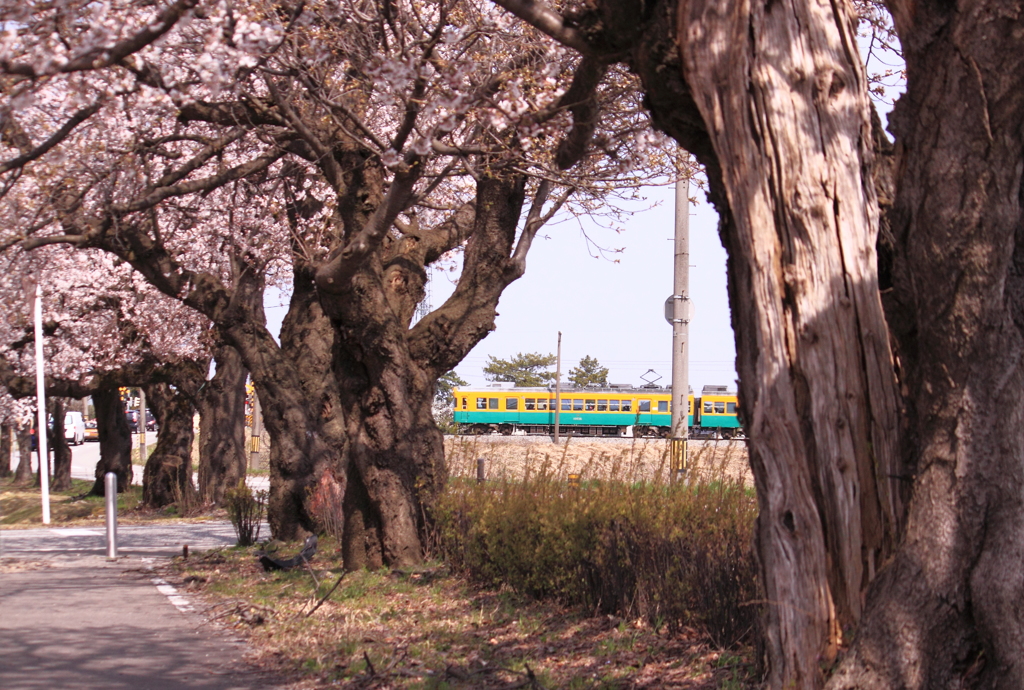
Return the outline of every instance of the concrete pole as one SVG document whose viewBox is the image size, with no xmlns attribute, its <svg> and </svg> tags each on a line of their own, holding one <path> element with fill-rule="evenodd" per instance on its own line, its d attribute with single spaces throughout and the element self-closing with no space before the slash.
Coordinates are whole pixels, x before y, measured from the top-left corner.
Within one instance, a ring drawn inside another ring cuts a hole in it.
<svg viewBox="0 0 1024 690">
<path fill-rule="evenodd" d="M 49 477 L 49 463 L 47 431 L 47 414 L 45 400 L 45 379 L 43 349 L 42 310 L 42 292 L 41 283 L 37 282 L 31 301 L 34 315 L 34 330 L 37 397 L 37 454 L 39 466 L 42 508 L 42 524 L 50 524 Z"/>
<path fill-rule="evenodd" d="M 560 375 L 561 369 L 561 341 L 562 335 L 559 330 L 558 334 L 556 364 L 556 391 L 555 402 L 554 425 L 554 442 L 559 443 L 559 433 L 561 389 Z"/>
<path fill-rule="evenodd" d="M 672 395 L 672 417 L 671 454 L 673 478 L 685 475 L 687 467 L 688 415 L 689 386 L 688 377 L 688 331 L 690 315 L 689 280 L 689 177 L 676 181 L 675 194 L 675 235 L 673 304 Z"/>
</svg>

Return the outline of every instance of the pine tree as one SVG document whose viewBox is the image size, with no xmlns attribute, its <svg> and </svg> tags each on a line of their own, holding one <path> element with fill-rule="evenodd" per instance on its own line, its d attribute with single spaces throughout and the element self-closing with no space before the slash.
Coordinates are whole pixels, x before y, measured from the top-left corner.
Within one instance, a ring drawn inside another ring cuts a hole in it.
<svg viewBox="0 0 1024 690">
<path fill-rule="evenodd" d="M 512 382 L 519 387 L 528 387 L 543 386 L 554 379 L 554 373 L 548 369 L 555 363 L 556 357 L 550 354 L 544 355 L 537 353 L 518 353 L 509 360 L 504 360 L 489 356 L 489 363 L 482 369 L 487 380 L 498 382 Z"/>
<path fill-rule="evenodd" d="M 581 388 L 591 384 L 600 385 L 607 385 L 608 370 L 606 367 L 602 367 L 597 359 L 586 355 L 580 361 L 578 366 L 569 371 L 568 380 L 574 385 Z"/>
</svg>

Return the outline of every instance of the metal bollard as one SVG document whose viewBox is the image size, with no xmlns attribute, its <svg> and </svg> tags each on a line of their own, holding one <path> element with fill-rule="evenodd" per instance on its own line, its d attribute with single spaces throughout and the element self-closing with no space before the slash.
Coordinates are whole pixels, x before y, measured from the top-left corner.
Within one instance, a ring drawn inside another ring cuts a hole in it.
<svg viewBox="0 0 1024 690">
<path fill-rule="evenodd" d="M 485 480 L 485 458 L 477 458 L 477 479 L 478 483 L 483 483 Z"/>
<path fill-rule="evenodd" d="M 104 477 L 105 485 L 106 530 L 107 560 L 112 560 L 117 559 L 117 475 L 112 472 L 107 472 Z"/>
</svg>

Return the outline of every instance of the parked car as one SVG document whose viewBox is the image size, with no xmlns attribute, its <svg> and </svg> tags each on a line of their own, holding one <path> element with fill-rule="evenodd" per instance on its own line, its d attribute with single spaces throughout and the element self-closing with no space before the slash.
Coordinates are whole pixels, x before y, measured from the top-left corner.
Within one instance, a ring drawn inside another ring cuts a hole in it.
<svg viewBox="0 0 1024 690">
<path fill-rule="evenodd" d="M 84 443 L 85 437 L 85 424 L 83 416 L 81 412 L 73 411 L 66 412 L 64 422 L 65 438 L 71 445 L 80 445 Z"/>
<path fill-rule="evenodd" d="M 98 429 L 96 419 L 85 421 L 85 431 L 84 438 L 88 441 L 98 441 Z"/>
</svg>

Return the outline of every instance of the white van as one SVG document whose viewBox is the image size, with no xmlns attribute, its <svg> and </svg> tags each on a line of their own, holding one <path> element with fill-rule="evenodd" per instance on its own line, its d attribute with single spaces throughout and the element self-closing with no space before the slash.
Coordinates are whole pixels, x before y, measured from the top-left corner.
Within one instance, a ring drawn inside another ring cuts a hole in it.
<svg viewBox="0 0 1024 690">
<path fill-rule="evenodd" d="M 84 443 L 85 437 L 85 425 L 82 413 L 75 411 L 67 411 L 64 422 L 65 438 L 71 445 L 80 445 Z"/>
</svg>

